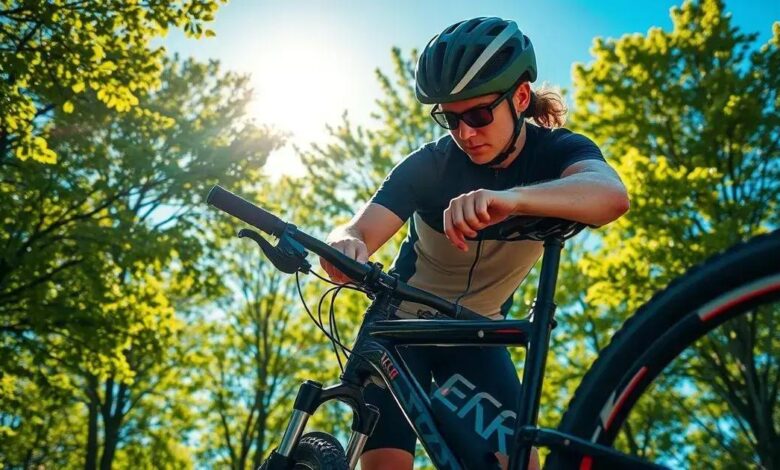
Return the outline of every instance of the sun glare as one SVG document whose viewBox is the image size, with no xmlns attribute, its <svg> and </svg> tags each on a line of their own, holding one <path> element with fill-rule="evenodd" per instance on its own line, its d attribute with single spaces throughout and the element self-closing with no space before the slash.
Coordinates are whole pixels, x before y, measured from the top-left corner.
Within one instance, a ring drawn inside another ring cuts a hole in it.
<svg viewBox="0 0 780 470">
<path fill-rule="evenodd" d="M 268 173 L 273 175 L 286 174 L 298 175 L 303 173 L 302 165 L 293 152 L 291 143 L 305 149 L 310 143 L 321 141 L 326 137 L 325 124 L 337 125 L 345 109 L 352 109 L 360 99 L 356 94 L 357 82 L 355 75 L 356 64 L 347 51 L 339 50 L 325 39 L 303 43 L 300 39 L 293 41 L 279 36 L 272 44 L 264 45 L 252 60 L 252 79 L 255 95 L 250 108 L 251 115 L 260 123 L 270 125 L 289 134 L 288 145 L 274 153 L 266 166 Z"/>
</svg>

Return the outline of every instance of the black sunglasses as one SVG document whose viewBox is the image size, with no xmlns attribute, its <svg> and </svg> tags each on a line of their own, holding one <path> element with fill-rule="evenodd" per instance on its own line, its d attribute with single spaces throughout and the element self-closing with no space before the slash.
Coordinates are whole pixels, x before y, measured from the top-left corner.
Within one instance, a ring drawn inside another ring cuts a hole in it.
<svg viewBox="0 0 780 470">
<path fill-rule="evenodd" d="M 493 113 L 493 109 L 511 94 L 512 89 L 510 88 L 490 104 L 479 105 L 469 109 L 462 113 L 457 113 L 450 111 L 439 110 L 439 105 L 436 105 L 430 113 L 435 122 L 447 130 L 455 130 L 458 126 L 461 119 L 469 126 L 473 128 L 477 128 L 486 126 L 493 122 L 494 118 Z"/>
</svg>

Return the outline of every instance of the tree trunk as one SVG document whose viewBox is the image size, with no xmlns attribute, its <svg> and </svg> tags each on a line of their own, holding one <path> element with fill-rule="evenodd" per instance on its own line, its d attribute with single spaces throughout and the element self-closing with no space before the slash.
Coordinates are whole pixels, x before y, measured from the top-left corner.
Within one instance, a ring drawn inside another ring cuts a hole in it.
<svg viewBox="0 0 780 470">
<path fill-rule="evenodd" d="M 98 448 L 98 411 L 99 405 L 97 393 L 97 379 L 93 376 L 89 376 L 87 389 L 88 403 L 88 433 L 85 466 L 85 470 L 97 470 Z"/>
<path fill-rule="evenodd" d="M 109 426 L 108 422 L 105 427 L 105 436 L 103 449 L 103 453 L 100 464 L 100 470 L 109 470 L 112 468 L 112 464 L 118 442 L 119 426 L 112 422 Z"/>
<path fill-rule="evenodd" d="M 113 461 L 118 444 L 119 437 L 124 411 L 128 396 L 128 387 L 124 384 L 120 384 L 117 389 L 115 395 L 113 392 L 116 387 L 115 382 L 110 378 L 106 384 L 106 400 L 103 407 L 104 433 L 103 453 L 100 464 L 100 470 L 111 470 Z"/>
<path fill-rule="evenodd" d="M 10 160 L 11 157 L 9 149 L 9 140 L 8 135 L 0 129 L 0 166 L 2 165 L 4 160 Z"/>
<path fill-rule="evenodd" d="M 258 424 L 255 437 L 255 452 L 253 462 L 253 468 L 258 469 L 263 460 L 265 452 L 265 442 L 264 438 L 266 426 L 266 412 L 264 399 L 262 400 L 258 418 Z"/>
</svg>

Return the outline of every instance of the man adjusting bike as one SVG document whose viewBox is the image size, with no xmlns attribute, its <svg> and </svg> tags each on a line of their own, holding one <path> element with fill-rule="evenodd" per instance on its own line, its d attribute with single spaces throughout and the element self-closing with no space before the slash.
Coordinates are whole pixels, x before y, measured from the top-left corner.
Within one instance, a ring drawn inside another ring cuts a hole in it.
<svg viewBox="0 0 780 470">
<path fill-rule="evenodd" d="M 536 57 L 530 39 L 522 33 L 514 21 L 497 18 L 473 18 L 449 26 L 430 40 L 420 55 L 416 70 L 416 97 L 421 103 L 433 105 L 431 116 L 448 134 L 417 149 L 396 165 L 372 197 L 350 222 L 332 231 L 327 242 L 346 255 L 364 262 L 409 220 L 409 231 L 390 270 L 404 281 L 500 322 L 511 308 L 513 294 L 543 251 L 541 241 L 503 241 L 498 234 L 502 223 L 510 216 L 523 215 L 563 218 L 598 226 L 614 221 L 628 210 L 629 202 L 625 188 L 616 172 L 606 163 L 600 149 L 588 138 L 563 128 L 566 110 L 560 95 L 548 89 L 532 90 L 531 85 L 537 78 Z M 483 423 L 509 419 L 493 429 L 513 429 L 512 414 L 520 395 L 520 383 L 508 350 L 502 347 L 408 348 L 400 354 L 423 387 L 433 383 L 436 389 L 431 399 L 446 407 L 462 407 L 464 391 L 483 394 L 481 424 L 474 413 L 463 412 L 462 428 L 468 437 L 487 440 L 504 468 L 510 440 L 506 433 L 488 431 Z M 388 391 L 370 385 L 366 390 L 366 401 L 379 407 L 381 416 L 375 431 L 366 443 L 361 460 L 362 469 L 412 469 L 416 436 Z M 400 318 L 424 318 L 432 313 L 421 305 L 403 301 L 396 315 Z M 323 259 L 321 264 L 335 282 L 349 282 L 348 278 Z M 538 458 L 533 454 L 531 468 L 538 468 Z"/>
</svg>

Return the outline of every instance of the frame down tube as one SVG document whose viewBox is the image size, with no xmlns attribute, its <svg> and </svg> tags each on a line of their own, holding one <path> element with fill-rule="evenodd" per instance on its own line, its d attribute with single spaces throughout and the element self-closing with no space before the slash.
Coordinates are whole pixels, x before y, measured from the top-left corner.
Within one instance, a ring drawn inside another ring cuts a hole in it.
<svg viewBox="0 0 780 470">
<path fill-rule="evenodd" d="M 458 470 L 462 468 L 456 456 L 437 427 L 429 397 L 394 350 L 392 346 L 383 341 L 367 340 L 360 349 L 359 354 L 373 366 L 389 387 L 395 400 L 411 424 L 421 443 L 437 469 L 449 469 Z"/>
</svg>

